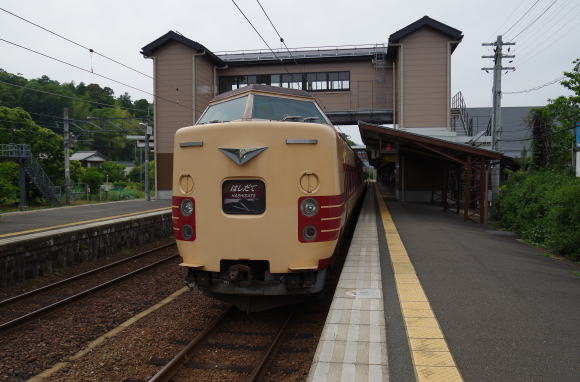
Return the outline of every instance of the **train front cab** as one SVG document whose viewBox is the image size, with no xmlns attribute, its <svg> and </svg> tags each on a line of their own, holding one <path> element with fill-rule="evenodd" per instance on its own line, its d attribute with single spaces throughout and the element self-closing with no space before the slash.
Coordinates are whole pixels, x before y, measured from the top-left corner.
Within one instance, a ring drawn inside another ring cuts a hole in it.
<svg viewBox="0 0 580 382">
<path fill-rule="evenodd" d="M 284 121 L 244 120 L 224 123 L 213 123 L 180 129 L 175 139 L 173 218 L 175 235 L 184 266 L 188 268 L 188 282 L 207 294 L 223 296 L 269 296 L 306 295 L 320 292 L 323 288 L 327 269 L 357 192 L 354 157 L 348 153 L 344 140 L 337 135 L 333 127 L 327 124 Z M 252 157 L 241 164 L 248 153 Z M 245 150 L 242 156 L 239 150 Z"/>
</svg>

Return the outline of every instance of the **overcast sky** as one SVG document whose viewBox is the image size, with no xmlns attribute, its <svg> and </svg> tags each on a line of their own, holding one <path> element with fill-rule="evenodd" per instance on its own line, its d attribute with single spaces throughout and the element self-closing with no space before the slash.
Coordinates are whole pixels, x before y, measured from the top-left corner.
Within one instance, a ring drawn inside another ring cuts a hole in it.
<svg viewBox="0 0 580 382">
<path fill-rule="evenodd" d="M 564 71 L 571 69 L 573 59 L 580 57 L 580 0 L 541 0 L 530 10 L 536 0 L 416 0 L 395 1 L 347 0 L 260 0 L 289 47 L 356 44 L 387 43 L 389 35 L 426 15 L 463 32 L 464 38 L 452 56 L 452 94 L 462 90 L 468 107 L 491 106 L 492 75 L 480 69 L 491 65 L 491 61 L 480 56 L 493 53 L 480 43 L 494 41 L 498 34 L 505 34 L 504 41 L 512 39 L 523 30 L 516 40 L 514 63 L 504 62 L 504 66 L 516 66 L 516 71 L 503 75 L 503 92 L 530 89 L 560 77 Z M 230 0 L 180 1 L 157 1 L 61 0 L 57 1 L 1 0 L 0 7 L 5 9 L 148 74 L 152 74 L 152 61 L 143 58 L 139 49 L 170 30 L 174 30 L 214 51 L 267 48 Z M 83 49 L 48 33 L 0 10 L 0 38 L 31 48 L 88 69 L 136 87 L 151 92 L 153 80 L 93 55 Z M 127 91 L 135 99 L 152 97 L 146 94 L 50 60 L 0 41 L 0 68 L 30 78 L 46 75 L 61 82 L 93 82 L 113 88 L 117 96 Z M 504 94 L 502 106 L 529 106 L 544 105 L 548 99 L 567 93 L 559 83 L 528 93 Z M 235 0 L 272 47 L 280 48 L 278 38 L 255 0 Z M 520 18 L 519 23 L 505 33 Z"/>
</svg>

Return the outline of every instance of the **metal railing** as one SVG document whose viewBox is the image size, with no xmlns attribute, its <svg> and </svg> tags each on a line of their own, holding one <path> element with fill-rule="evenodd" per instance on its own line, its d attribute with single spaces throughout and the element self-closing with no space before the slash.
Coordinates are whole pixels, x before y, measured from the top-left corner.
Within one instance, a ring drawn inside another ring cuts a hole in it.
<svg viewBox="0 0 580 382">
<path fill-rule="evenodd" d="M 55 205 L 59 204 L 59 200 L 61 192 L 61 188 L 54 185 L 39 163 L 34 157 L 29 144 L 0 144 L 0 159 L 7 159 L 18 160 L 24 167 L 26 173 L 41 193 L 51 204 Z"/>
<path fill-rule="evenodd" d="M 24 144 L 0 144 L 0 159 L 8 159 L 31 158 L 31 152 L 30 145 Z"/>
<path fill-rule="evenodd" d="M 457 110 L 461 123 L 466 135 L 471 136 L 473 135 L 472 121 L 469 116 L 467 109 L 466 104 L 461 92 L 460 90 L 457 94 L 452 97 L 452 109 Z"/>
<path fill-rule="evenodd" d="M 273 49 L 274 54 L 269 50 L 245 50 L 214 52 L 218 57 L 225 61 L 254 61 L 284 59 L 294 59 L 328 57 L 373 56 L 377 54 L 386 54 L 387 50 L 387 45 L 383 44 L 367 44 L 363 45 L 324 46 L 316 47 L 290 48 L 291 55 L 286 49 Z"/>
</svg>

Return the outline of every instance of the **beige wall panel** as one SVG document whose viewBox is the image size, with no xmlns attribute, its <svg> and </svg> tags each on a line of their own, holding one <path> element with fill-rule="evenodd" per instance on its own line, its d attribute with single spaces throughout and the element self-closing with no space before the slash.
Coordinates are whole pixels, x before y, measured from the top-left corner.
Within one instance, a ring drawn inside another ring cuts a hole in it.
<svg viewBox="0 0 580 382">
<path fill-rule="evenodd" d="M 392 109 L 393 105 L 392 74 L 392 68 L 388 67 L 377 71 L 369 60 L 364 62 L 324 63 L 317 63 L 299 64 L 299 66 L 289 64 L 284 66 L 274 65 L 235 67 L 219 70 L 218 76 L 250 75 L 261 74 L 286 74 L 285 67 L 290 73 L 309 72 L 350 71 L 351 90 L 347 91 L 333 92 L 312 92 L 325 111 L 337 111 L 363 109 Z"/>
<path fill-rule="evenodd" d="M 420 127 L 440 127 L 447 126 L 448 102 L 447 85 L 449 80 L 448 75 L 448 68 L 447 49 L 448 39 L 441 34 L 429 28 L 424 28 L 401 40 L 403 47 L 403 103 L 403 122 L 405 128 Z"/>
<path fill-rule="evenodd" d="M 203 55 L 201 56 L 196 56 L 195 71 L 196 78 L 195 81 L 196 90 L 195 109 L 195 119 L 197 120 L 201 115 L 213 97 L 214 86 L 213 79 L 213 64 L 207 56 Z"/>
<path fill-rule="evenodd" d="M 155 121 L 157 145 L 157 153 L 173 153 L 173 138 L 176 130 L 182 127 L 191 125 L 193 121 L 193 106 L 192 102 L 193 86 L 193 50 L 179 43 L 171 42 L 156 50 L 155 55 L 156 64 L 155 69 L 156 87 L 155 92 L 157 99 Z"/>
</svg>

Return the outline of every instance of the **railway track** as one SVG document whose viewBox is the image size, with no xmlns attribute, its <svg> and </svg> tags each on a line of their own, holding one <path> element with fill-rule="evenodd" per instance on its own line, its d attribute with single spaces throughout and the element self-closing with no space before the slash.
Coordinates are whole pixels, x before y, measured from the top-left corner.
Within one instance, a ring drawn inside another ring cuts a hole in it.
<svg viewBox="0 0 580 382">
<path fill-rule="evenodd" d="M 131 270 L 113 278 L 77 292 L 70 293 L 65 297 L 61 298 L 54 302 L 42 306 L 12 319 L 0 323 L 0 333 L 30 321 L 73 302 L 139 274 L 160 265 L 177 257 L 176 253 L 136 269 Z M 17 295 L 0 301 L 0 308 L 4 308 L 13 304 L 25 302 L 28 299 L 41 298 L 45 292 L 53 292 L 59 288 L 69 287 L 76 282 L 86 279 L 90 276 L 97 275 L 105 271 L 144 257 L 155 254 L 164 249 L 175 246 L 175 244 L 171 243 L 146 251 L 137 254 L 129 257 L 57 282 L 52 284 Z"/>
<path fill-rule="evenodd" d="M 279 348 L 285 335 L 287 329 L 294 316 L 293 312 L 286 309 L 279 311 L 272 315 L 255 318 L 251 318 L 231 307 L 211 322 L 206 328 L 201 331 L 178 353 L 170 360 L 151 378 L 148 382 L 163 382 L 173 380 L 211 380 L 216 379 L 212 374 L 226 374 L 228 380 L 235 380 L 251 382 L 262 380 L 273 356 Z"/>
</svg>

